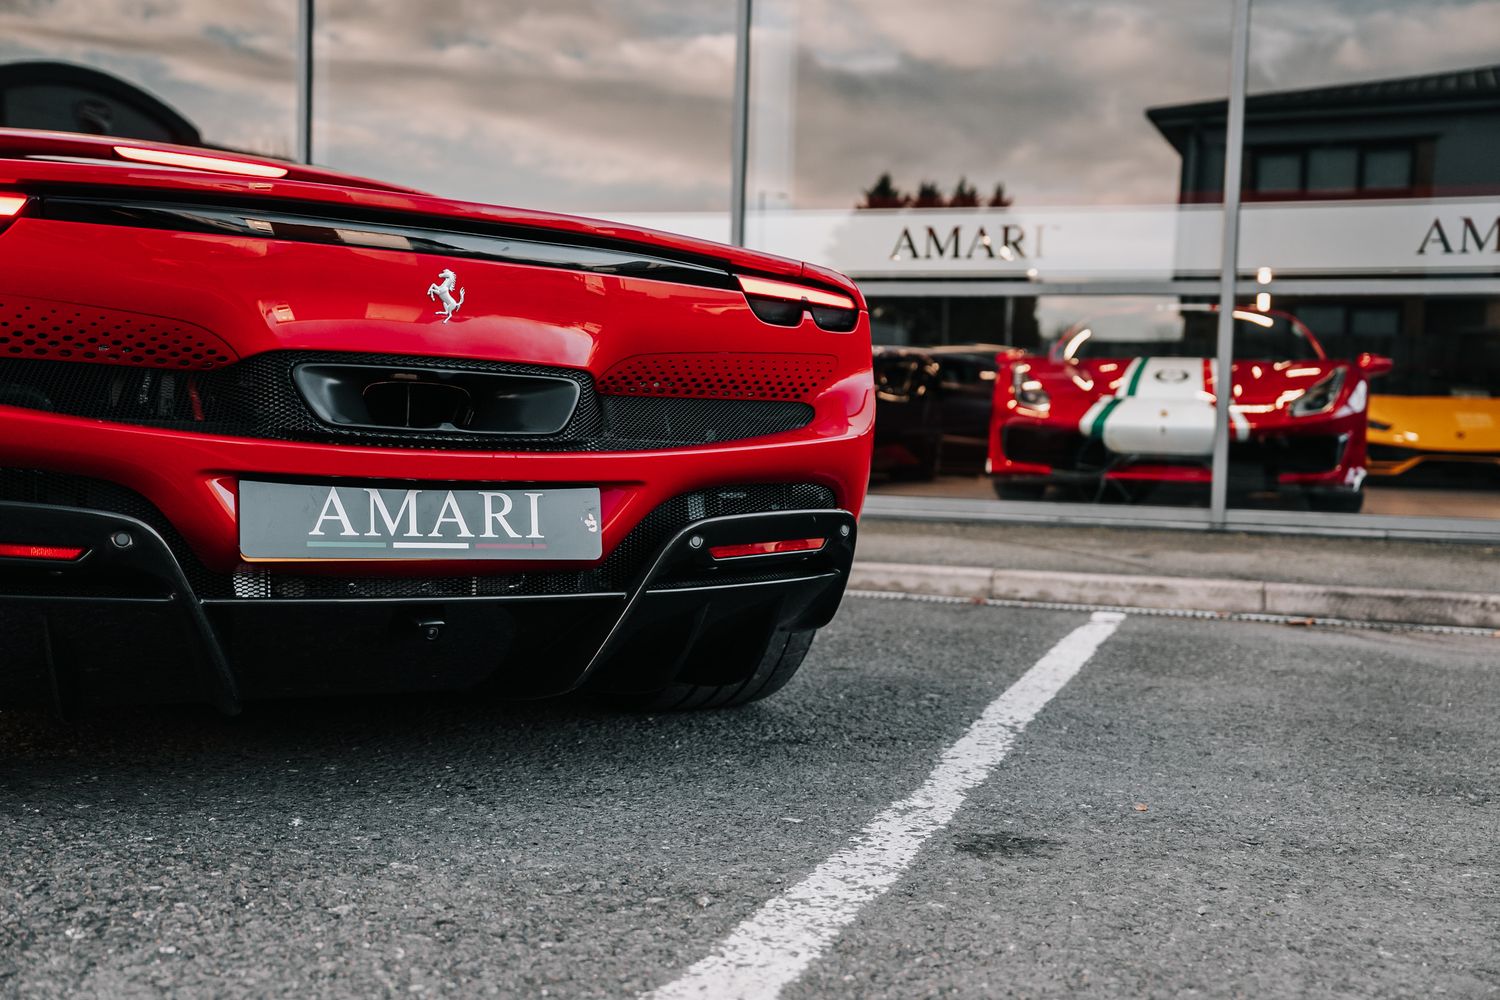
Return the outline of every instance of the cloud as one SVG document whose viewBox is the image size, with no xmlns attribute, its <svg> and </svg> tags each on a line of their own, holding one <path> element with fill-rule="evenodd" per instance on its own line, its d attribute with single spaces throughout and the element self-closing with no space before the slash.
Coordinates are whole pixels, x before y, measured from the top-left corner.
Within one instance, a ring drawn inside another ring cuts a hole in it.
<svg viewBox="0 0 1500 1000">
<path fill-rule="evenodd" d="M 697 11 L 667 3 L 608 4 L 564 2 L 473 5 L 430 15 L 427 6 L 386 0 L 377 4 L 327 4 L 319 33 L 318 156 L 334 164 L 463 197 L 570 210 L 727 210 L 733 50 L 729 8 L 719 5 Z M 384 140 L 373 144 L 358 137 L 385 133 Z"/>
<path fill-rule="evenodd" d="M 1251 92 L 1340 84 L 1363 80 L 1426 74 L 1495 64 L 1500 61 L 1500 3 L 1495 0 L 1461 0 L 1457 2 L 1413 2 L 1409 0 L 1323 0 L 1313 3 L 1261 0 L 1252 9 Z"/>
<path fill-rule="evenodd" d="M 401 0 L 318 4 L 314 150 L 319 162 L 460 197 L 569 209 L 726 209 L 733 41 L 730 9 L 721 4 L 685 6 L 661 0 L 622 3 L 548 2 L 415 4 Z M 236 0 L 207 4 L 176 0 L 12 0 L 0 3 L 0 59 L 63 59 L 114 72 L 160 97 L 198 124 L 209 142 L 283 155 L 295 147 L 295 4 L 285 0 Z"/>
<path fill-rule="evenodd" d="M 804 44 L 798 79 L 796 199 L 802 206 L 847 207 L 878 174 L 889 169 L 908 190 L 926 178 L 950 188 L 962 175 L 985 190 L 999 180 L 1024 204 L 1175 202 L 1178 179 L 1178 158 L 1144 117 L 1146 107 L 1221 95 L 1227 87 L 1228 8 L 1182 0 L 1138 0 L 1105 4 L 1067 0 L 1043 4 L 1005 0 L 979 5 L 951 2 L 914 5 L 893 0 L 809 0 L 798 5 Z"/>
<path fill-rule="evenodd" d="M 294 149 L 294 71 L 295 7 L 271 0 L 229 0 L 212 4 L 168 2 L 81 0 L 9 0 L 0 3 L 0 61 L 44 59 L 78 63 L 119 75 L 173 106 L 201 128 L 206 141 L 274 155 L 287 155 Z"/>
</svg>

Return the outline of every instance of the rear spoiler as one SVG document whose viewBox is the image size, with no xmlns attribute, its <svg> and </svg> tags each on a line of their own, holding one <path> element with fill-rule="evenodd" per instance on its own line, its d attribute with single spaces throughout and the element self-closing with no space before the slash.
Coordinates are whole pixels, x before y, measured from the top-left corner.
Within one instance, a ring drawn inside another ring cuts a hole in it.
<svg viewBox="0 0 1500 1000">
<path fill-rule="evenodd" d="M 746 296 L 787 301 L 806 300 L 808 310 L 831 306 L 841 313 L 837 318 L 822 315 L 820 325 L 842 328 L 846 310 L 861 311 L 867 306 L 856 285 L 842 273 L 761 252 L 606 221 L 444 199 L 413 189 L 296 163 L 213 149 L 181 146 L 130 139 L 0 128 L 0 195 L 72 191 L 103 201 L 196 203 L 243 209 L 254 202 L 257 210 L 316 216 L 323 220 L 381 220 L 405 228 L 478 231 L 520 238 L 633 252 L 741 275 L 776 279 L 802 286 L 801 291 L 783 288 Z M 7 178 L 5 161 L 30 163 Z M 69 166 L 92 168 L 86 180 L 73 176 Z M 791 314 L 784 318 L 761 318 L 791 325 Z M 845 302 L 820 301 L 829 292 Z"/>
<path fill-rule="evenodd" d="M 857 327 L 861 304 L 848 292 L 805 281 L 787 281 L 734 270 L 726 261 L 700 258 L 643 245 L 572 239 L 555 231 L 486 225 L 443 218 L 340 212 L 294 202 L 246 204 L 227 199 L 216 200 L 142 197 L 156 192 L 29 193 L 0 186 L 0 231 L 21 216 L 64 222 L 285 241 L 463 258 L 655 280 L 741 292 L 757 318 L 772 325 L 797 327 L 809 314 L 817 326 L 831 332 L 848 333 Z"/>
<path fill-rule="evenodd" d="M 422 193 L 415 189 L 287 161 L 255 156 L 234 151 L 172 145 L 128 138 L 92 136 L 70 133 L 0 128 L 0 159 L 23 159 L 141 167 L 155 167 L 204 174 L 220 174 L 252 178 L 330 184 L 380 191 Z"/>
</svg>

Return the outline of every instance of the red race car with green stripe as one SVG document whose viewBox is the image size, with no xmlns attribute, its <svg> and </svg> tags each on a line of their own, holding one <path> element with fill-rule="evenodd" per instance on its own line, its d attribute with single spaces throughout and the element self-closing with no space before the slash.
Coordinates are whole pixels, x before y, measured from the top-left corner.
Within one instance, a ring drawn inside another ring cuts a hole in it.
<svg viewBox="0 0 1500 1000">
<path fill-rule="evenodd" d="M 1040 499 L 1052 486 L 1083 500 L 1142 499 L 1158 484 L 1209 484 L 1219 378 L 1215 359 L 1219 310 L 1215 306 L 1185 304 L 1120 311 L 1092 318 L 1069 327 L 1046 354 L 999 359 L 987 468 L 1002 499 Z M 1235 488 L 1297 492 L 1315 509 L 1358 511 L 1365 476 L 1368 379 L 1389 370 L 1390 360 L 1366 354 L 1352 360 L 1332 360 L 1307 326 L 1286 313 L 1235 310 L 1230 453 Z"/>
</svg>

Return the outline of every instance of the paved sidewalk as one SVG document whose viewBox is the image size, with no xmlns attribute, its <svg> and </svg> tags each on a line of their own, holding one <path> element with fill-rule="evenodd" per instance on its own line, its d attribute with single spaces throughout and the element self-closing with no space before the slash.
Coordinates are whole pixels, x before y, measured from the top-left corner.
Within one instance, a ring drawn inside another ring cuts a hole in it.
<svg viewBox="0 0 1500 1000">
<path fill-rule="evenodd" d="M 862 522 L 853 588 L 935 594 L 1240 613 L 1265 613 L 1500 629 L 1500 548 L 1487 545 L 1060 525 L 935 522 L 870 518 Z"/>
</svg>

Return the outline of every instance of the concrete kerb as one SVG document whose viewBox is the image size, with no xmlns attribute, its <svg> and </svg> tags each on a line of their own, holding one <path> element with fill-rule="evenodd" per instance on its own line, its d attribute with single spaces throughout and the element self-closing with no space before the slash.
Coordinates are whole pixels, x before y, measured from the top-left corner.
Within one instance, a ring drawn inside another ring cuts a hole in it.
<svg viewBox="0 0 1500 1000">
<path fill-rule="evenodd" d="M 1243 614 L 1267 613 L 1280 615 L 1337 618 L 1360 621 L 1500 629 L 1500 594 L 1377 588 L 1204 578 L 1101 574 L 870 562 L 855 562 L 849 583 L 852 589 L 977 599 L 995 599 Z"/>
</svg>

